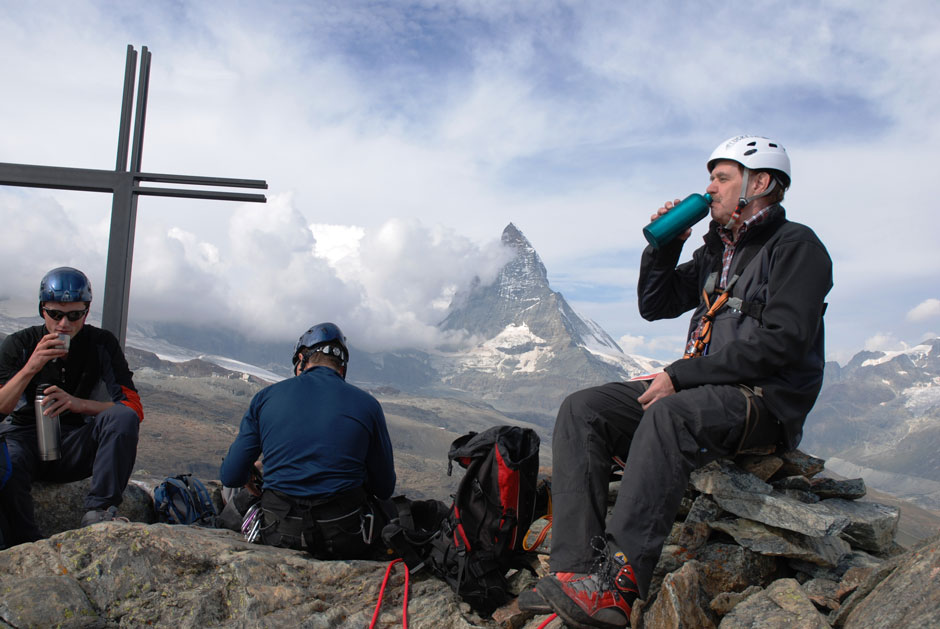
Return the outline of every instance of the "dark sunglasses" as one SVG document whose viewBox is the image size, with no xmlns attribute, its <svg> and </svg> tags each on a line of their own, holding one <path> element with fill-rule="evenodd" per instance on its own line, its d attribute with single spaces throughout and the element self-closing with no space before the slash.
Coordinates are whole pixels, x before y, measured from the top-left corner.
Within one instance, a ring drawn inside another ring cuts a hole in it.
<svg viewBox="0 0 940 629">
<path fill-rule="evenodd" d="M 67 312 L 60 310 L 42 307 L 43 311 L 51 318 L 56 321 L 58 321 L 65 317 L 71 322 L 75 322 L 79 320 L 88 312 L 88 308 L 80 310 Z"/>
</svg>

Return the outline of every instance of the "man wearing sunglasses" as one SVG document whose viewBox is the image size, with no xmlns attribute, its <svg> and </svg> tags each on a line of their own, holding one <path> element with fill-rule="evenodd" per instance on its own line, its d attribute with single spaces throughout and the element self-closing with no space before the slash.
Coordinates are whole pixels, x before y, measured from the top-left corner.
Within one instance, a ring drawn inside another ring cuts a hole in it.
<svg viewBox="0 0 940 629">
<path fill-rule="evenodd" d="M 113 334 L 85 323 L 92 297 L 91 285 L 85 273 L 68 266 L 50 270 L 40 282 L 39 313 L 44 323 L 10 334 L 0 346 L 0 416 L 8 416 L 0 425 L 0 438 L 6 438 L 12 464 L 12 476 L 0 493 L 0 508 L 6 517 L 8 530 L 3 533 L 8 546 L 43 538 L 35 522 L 31 481 L 72 482 L 92 476 L 91 488 L 85 500 L 82 526 L 114 519 L 136 459 L 139 423 L 143 418 L 142 406 L 122 349 Z M 58 416 L 61 425 L 60 456 L 54 460 L 41 460 L 38 448 L 34 401 L 37 392 L 44 393 L 43 411 L 48 417 Z"/>
</svg>

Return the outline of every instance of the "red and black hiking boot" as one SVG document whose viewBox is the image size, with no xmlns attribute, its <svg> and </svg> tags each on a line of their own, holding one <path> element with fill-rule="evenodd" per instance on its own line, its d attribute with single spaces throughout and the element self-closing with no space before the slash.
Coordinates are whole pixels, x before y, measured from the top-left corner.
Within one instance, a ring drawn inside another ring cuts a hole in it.
<svg viewBox="0 0 940 629">
<path fill-rule="evenodd" d="M 597 627 L 614 629 L 628 626 L 633 603 L 639 594 L 634 573 L 622 552 L 612 553 L 606 549 L 597 569 L 590 574 L 577 575 L 565 581 L 552 577 L 543 578 L 536 586 L 537 591 L 552 607 L 555 612 L 569 625 L 580 629 Z"/>
<path fill-rule="evenodd" d="M 517 604 L 520 611 L 533 613 L 537 615 L 542 615 L 554 613 L 554 611 L 550 604 L 538 593 L 536 587 L 522 591 L 517 598 Z"/>
<path fill-rule="evenodd" d="M 542 596 L 538 591 L 536 586 L 532 588 L 522 591 L 517 599 L 517 604 L 520 611 L 533 613 L 537 615 L 545 615 L 554 613 L 554 609 Z M 567 572 L 559 572 L 545 578 L 553 578 L 563 582 L 579 576 L 585 576 Z"/>
</svg>

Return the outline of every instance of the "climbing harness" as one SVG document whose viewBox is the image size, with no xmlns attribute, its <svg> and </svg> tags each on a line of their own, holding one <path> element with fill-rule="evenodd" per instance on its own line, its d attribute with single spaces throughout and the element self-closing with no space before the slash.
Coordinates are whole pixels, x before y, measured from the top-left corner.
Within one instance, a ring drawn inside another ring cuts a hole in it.
<svg viewBox="0 0 940 629">
<path fill-rule="evenodd" d="M 739 276 L 733 276 L 726 287 L 720 291 L 713 304 L 708 294 L 713 291 L 715 281 L 718 273 L 712 273 L 707 280 L 702 292 L 703 298 L 708 310 L 702 315 L 692 347 L 683 355 L 683 359 L 693 358 L 702 355 L 710 342 L 713 322 L 717 313 L 729 300 L 731 291 Z"/>
</svg>

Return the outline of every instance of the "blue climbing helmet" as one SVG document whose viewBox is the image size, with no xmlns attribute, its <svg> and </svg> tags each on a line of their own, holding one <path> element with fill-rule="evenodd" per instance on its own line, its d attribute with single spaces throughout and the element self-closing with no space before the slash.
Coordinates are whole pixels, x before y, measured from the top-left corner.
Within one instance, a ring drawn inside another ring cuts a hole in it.
<svg viewBox="0 0 940 629">
<path fill-rule="evenodd" d="M 71 267 L 58 267 L 46 273 L 40 282 L 39 297 L 39 313 L 42 317 L 42 304 L 46 302 L 83 302 L 90 303 L 92 299 L 92 288 L 89 279 L 83 272 Z"/>
<path fill-rule="evenodd" d="M 303 348 L 307 348 L 330 355 L 335 356 L 340 359 L 342 367 L 346 367 L 348 360 L 348 350 L 346 346 L 346 337 L 336 324 L 325 322 L 313 326 L 302 334 L 295 345 L 292 357 L 292 363 L 295 368 L 299 360 L 299 353 Z"/>
</svg>

